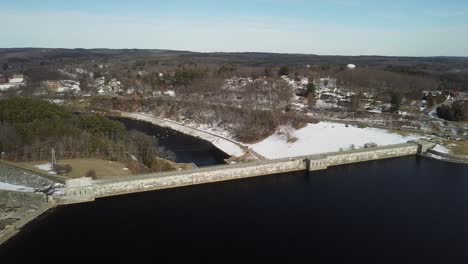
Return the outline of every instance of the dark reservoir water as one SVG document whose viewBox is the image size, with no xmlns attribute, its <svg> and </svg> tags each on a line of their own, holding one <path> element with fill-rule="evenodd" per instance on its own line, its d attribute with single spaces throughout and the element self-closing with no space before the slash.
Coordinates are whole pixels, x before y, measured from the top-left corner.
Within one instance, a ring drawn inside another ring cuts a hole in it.
<svg viewBox="0 0 468 264">
<path fill-rule="evenodd" d="M 193 163 L 199 167 L 207 166 L 211 165 L 224 164 L 224 159 L 229 158 L 227 154 L 218 149 L 208 142 L 195 137 L 189 136 L 171 129 L 157 126 L 147 122 L 140 121 L 123 118 L 113 118 L 111 119 L 120 121 L 125 124 L 128 130 L 135 130 L 157 137 L 159 145 L 175 153 L 176 157 L 176 162 L 181 163 Z"/>
<path fill-rule="evenodd" d="M 414 157 L 372 162 L 336 167 L 307 176 L 301 173 L 269 176 L 166 190 L 102 199 L 95 202 L 64 207 L 37 221 L 0 248 L 0 263 L 22 263 L 33 260 L 42 264 L 49 260 L 55 262 L 64 260 L 85 261 L 103 257 L 107 263 L 116 260 L 132 263 L 154 263 L 168 258 L 172 264 L 179 261 L 200 263 L 196 260 L 214 260 L 222 264 L 225 260 L 247 262 L 273 260 L 282 260 L 286 263 L 295 263 L 298 258 L 307 263 L 360 263 L 364 260 L 369 263 L 468 263 L 468 166 L 447 163 Z"/>
</svg>

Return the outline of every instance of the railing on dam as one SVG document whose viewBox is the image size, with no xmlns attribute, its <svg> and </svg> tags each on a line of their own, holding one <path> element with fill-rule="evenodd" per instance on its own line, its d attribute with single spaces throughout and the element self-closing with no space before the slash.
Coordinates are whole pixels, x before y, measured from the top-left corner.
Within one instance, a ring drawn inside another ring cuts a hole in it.
<svg viewBox="0 0 468 264">
<path fill-rule="evenodd" d="M 91 181 L 90 179 L 74 180 L 66 185 L 66 193 L 69 199 L 84 200 L 92 200 L 96 198 L 124 194 L 170 188 L 199 184 L 215 182 L 259 176 L 278 174 L 297 171 L 312 171 L 325 169 L 330 166 L 335 166 L 345 164 L 399 157 L 403 156 L 414 155 L 424 152 L 430 147 L 432 143 L 424 142 L 411 142 L 413 143 L 400 144 L 396 145 L 322 154 L 274 160 L 270 160 L 239 164 L 229 165 L 223 165 L 194 169 L 192 170 L 150 174 L 104 180 Z"/>
</svg>

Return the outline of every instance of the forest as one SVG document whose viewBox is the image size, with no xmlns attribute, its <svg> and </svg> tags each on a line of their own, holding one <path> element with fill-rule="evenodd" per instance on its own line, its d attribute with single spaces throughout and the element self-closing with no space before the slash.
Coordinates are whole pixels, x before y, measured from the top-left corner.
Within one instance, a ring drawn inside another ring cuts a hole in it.
<svg viewBox="0 0 468 264">
<path fill-rule="evenodd" d="M 14 161 L 36 161 L 51 160 L 51 150 L 54 149 L 57 159 L 94 158 L 126 162 L 137 160 L 144 166 L 151 168 L 157 157 L 167 158 L 172 155 L 159 149 L 157 139 L 136 131 L 127 132 L 125 126 L 120 122 L 111 120 L 104 116 L 96 114 L 75 114 L 66 108 L 43 100 L 19 97 L 0 101 L 0 151 L 3 159 Z"/>
</svg>

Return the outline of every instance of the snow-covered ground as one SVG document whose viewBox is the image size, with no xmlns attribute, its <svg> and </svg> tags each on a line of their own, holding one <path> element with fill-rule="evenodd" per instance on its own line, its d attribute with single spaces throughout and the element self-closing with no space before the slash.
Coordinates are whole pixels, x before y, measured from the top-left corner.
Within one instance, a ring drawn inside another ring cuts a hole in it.
<svg viewBox="0 0 468 264">
<path fill-rule="evenodd" d="M 286 137 L 277 133 L 260 142 L 250 146 L 253 150 L 269 159 L 283 158 L 323 153 L 334 152 L 350 149 L 352 144 L 356 148 L 363 148 L 366 143 L 374 143 L 381 146 L 405 143 L 410 140 L 414 140 L 420 138 L 420 136 L 414 135 L 405 137 L 398 134 L 392 133 L 386 130 L 374 128 L 359 128 L 355 126 L 348 126 L 338 123 L 321 122 L 316 124 L 310 124 L 303 128 L 296 131 L 292 136 L 298 139 L 292 143 L 288 143 Z"/>
<path fill-rule="evenodd" d="M 61 99 L 48 99 L 47 101 L 51 102 L 52 103 L 60 105 L 64 104 L 65 100 Z"/>
<path fill-rule="evenodd" d="M 175 97 L 176 95 L 175 91 L 171 90 L 167 90 L 169 91 L 164 92 L 164 95 L 169 95 L 167 96 Z"/>
<path fill-rule="evenodd" d="M 370 109 L 372 110 L 368 110 L 366 111 L 370 113 L 374 113 L 381 114 L 382 112 L 382 111 L 378 109 Z"/>
<path fill-rule="evenodd" d="M 318 109 L 331 109 L 342 108 L 337 105 L 338 104 L 330 103 L 325 102 L 327 101 L 322 100 L 318 99 L 320 100 L 316 100 L 316 103 L 315 108 Z"/>
<path fill-rule="evenodd" d="M 16 85 L 18 84 L 7 83 L 9 84 L 1 84 L 0 87 L 0 91 L 5 91 L 18 86 Z"/>
<path fill-rule="evenodd" d="M 444 146 L 437 144 L 439 145 L 436 145 L 433 149 L 433 150 L 438 152 L 441 153 L 448 154 L 450 151 L 446 148 Z"/>
<path fill-rule="evenodd" d="M 45 164 L 33 166 L 36 167 L 38 169 L 46 172 L 53 175 L 56 175 L 56 172 L 53 171 L 52 165 L 51 163 L 47 163 Z"/>
<path fill-rule="evenodd" d="M 17 185 L 15 185 L 7 183 L 0 182 L 0 190 L 17 191 L 29 192 L 33 192 L 35 190 L 33 189 L 28 187 Z"/>
<path fill-rule="evenodd" d="M 10 83 L 15 84 L 19 84 L 23 83 L 24 79 L 22 78 L 12 78 L 14 79 L 10 79 L 9 82 Z"/>
</svg>

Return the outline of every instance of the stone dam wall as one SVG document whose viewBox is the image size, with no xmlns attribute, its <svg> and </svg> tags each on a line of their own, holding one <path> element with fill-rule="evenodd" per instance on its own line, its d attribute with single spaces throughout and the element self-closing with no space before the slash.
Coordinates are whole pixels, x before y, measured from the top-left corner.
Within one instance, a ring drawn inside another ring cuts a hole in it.
<svg viewBox="0 0 468 264">
<path fill-rule="evenodd" d="M 102 197 L 114 195 L 170 188 L 229 180 L 245 178 L 266 175 L 285 173 L 294 171 L 305 170 L 305 164 L 302 159 L 296 159 L 290 160 L 285 160 L 267 161 L 235 165 L 225 165 L 179 172 L 163 173 L 151 174 L 140 176 L 115 180 L 97 181 L 94 182 L 94 193 L 95 197 Z"/>
<path fill-rule="evenodd" d="M 403 144 L 381 147 L 374 148 L 353 150 L 344 152 L 340 152 L 328 153 L 319 155 L 307 156 L 305 158 L 310 164 L 308 167 L 309 171 L 324 169 L 331 166 L 335 166 L 355 163 L 385 159 L 413 155 L 418 154 L 419 144 L 408 143 L 407 144 Z"/>
<path fill-rule="evenodd" d="M 332 166 L 406 156 L 419 154 L 422 148 L 421 143 L 409 143 L 397 145 L 323 154 L 276 160 L 263 161 L 232 165 L 224 165 L 184 171 L 151 174 L 107 180 L 103 180 L 93 181 L 87 177 L 80 180 L 72 180 L 66 184 L 65 194 L 69 202 L 76 202 L 91 201 L 97 198 L 131 193 L 148 191 L 215 182 L 231 180 L 251 177 L 262 176 L 299 171 L 313 171 L 322 170 Z"/>
</svg>

